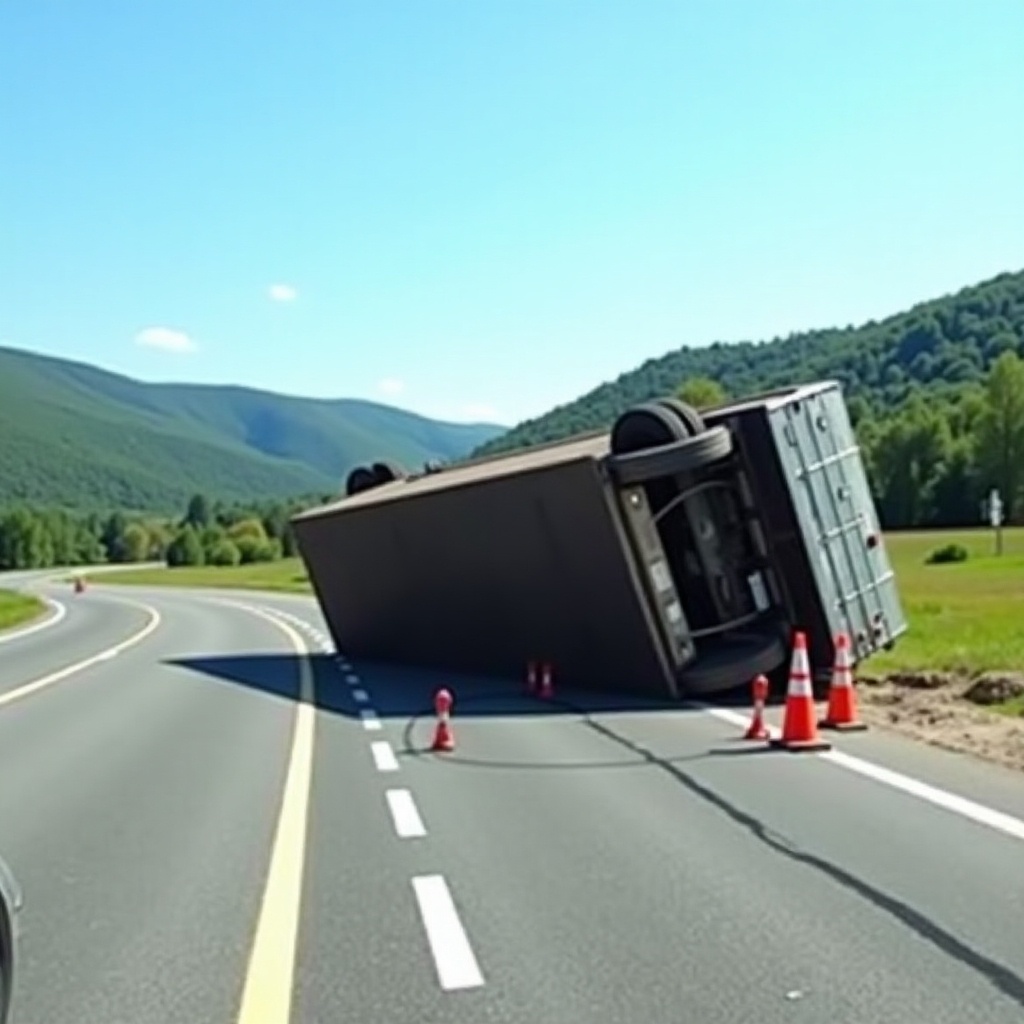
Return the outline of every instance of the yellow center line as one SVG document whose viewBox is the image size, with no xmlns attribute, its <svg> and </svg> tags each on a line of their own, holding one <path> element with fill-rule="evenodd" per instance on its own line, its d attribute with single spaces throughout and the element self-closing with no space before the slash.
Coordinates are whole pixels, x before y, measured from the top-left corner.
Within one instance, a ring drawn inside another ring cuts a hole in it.
<svg viewBox="0 0 1024 1024">
<path fill-rule="evenodd" d="M 288 638 L 299 657 L 300 701 L 297 707 L 289 766 L 264 894 L 248 966 L 237 1020 L 238 1024 L 289 1024 L 299 924 L 312 764 L 315 718 L 313 673 L 304 641 L 294 629 L 281 620 L 253 607 L 235 605 L 276 625 Z"/>
</svg>

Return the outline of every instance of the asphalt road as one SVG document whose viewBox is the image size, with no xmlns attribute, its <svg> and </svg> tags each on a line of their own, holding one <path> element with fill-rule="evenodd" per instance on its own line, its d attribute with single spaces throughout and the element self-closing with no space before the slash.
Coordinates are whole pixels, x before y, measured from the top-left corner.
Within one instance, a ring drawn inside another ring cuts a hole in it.
<svg viewBox="0 0 1024 1024">
<path fill-rule="evenodd" d="M 15 1023 L 210 1024 L 435 1024 L 636 1024 L 826 1022 L 841 1024 L 1017 1024 L 1024 1013 L 1024 786 L 1008 772 L 871 733 L 836 739 L 840 758 L 764 753 L 739 740 L 740 725 L 699 710 L 656 710 L 558 693 L 555 706 L 524 697 L 513 684 L 358 665 L 346 673 L 331 655 L 316 608 L 307 599 L 246 594 L 223 604 L 215 594 L 95 587 L 79 598 L 54 590 L 68 611 L 54 626 L 0 647 L 0 809 L 0 848 L 26 892 Z M 443 681 L 455 692 L 455 753 L 429 754 L 431 692 Z M 1003 819 L 949 803 L 949 792 L 983 802 Z M 880 773 L 878 766 L 914 776 L 908 786 Z M 315 652 L 302 671 L 295 644 Z M 113 657 L 95 658 L 127 640 Z"/>
</svg>

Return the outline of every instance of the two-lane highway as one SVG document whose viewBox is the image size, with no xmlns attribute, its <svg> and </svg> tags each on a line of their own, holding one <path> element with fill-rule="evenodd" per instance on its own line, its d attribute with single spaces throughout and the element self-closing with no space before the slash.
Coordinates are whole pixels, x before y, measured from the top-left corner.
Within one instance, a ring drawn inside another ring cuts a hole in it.
<svg viewBox="0 0 1024 1024">
<path fill-rule="evenodd" d="M 322 1021 L 675 1023 L 750 1020 L 994 1024 L 1020 1020 L 1024 1009 L 1024 895 L 1015 776 L 948 756 L 931 782 L 950 787 L 961 777 L 975 801 L 990 792 L 1005 817 L 971 821 L 952 800 L 924 799 L 838 759 L 758 752 L 739 740 L 737 725 L 696 710 L 653 711 L 635 702 L 607 701 L 585 713 L 568 694 L 556 709 L 523 696 L 516 685 L 345 663 L 332 655 L 313 602 L 299 598 L 96 587 L 69 605 L 66 623 L 0 649 L 3 691 L 11 691 L 139 633 L 156 612 L 159 621 L 141 641 L 0 708 L 0 847 L 26 889 L 25 936 L 16 1021 L 312 1023 Z M 430 697 L 441 681 L 455 689 L 455 753 L 431 755 Z M 838 738 L 837 748 L 863 757 L 876 748 L 896 762 L 916 749 L 869 736 Z M 295 648 L 313 651 L 305 670 Z"/>
</svg>

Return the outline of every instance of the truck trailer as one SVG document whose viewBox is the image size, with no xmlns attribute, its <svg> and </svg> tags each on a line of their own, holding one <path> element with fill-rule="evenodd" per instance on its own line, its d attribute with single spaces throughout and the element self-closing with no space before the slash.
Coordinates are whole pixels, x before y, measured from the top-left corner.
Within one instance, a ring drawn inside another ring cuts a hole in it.
<svg viewBox="0 0 1024 1024">
<path fill-rule="evenodd" d="M 626 410 L 608 429 L 516 452 L 408 473 L 389 463 L 355 468 L 339 501 L 298 514 L 292 521 L 301 556 L 336 646 L 353 658 L 522 680 L 528 662 L 548 663 L 560 686 L 677 698 L 702 697 L 747 685 L 760 673 L 784 687 L 794 630 L 805 631 L 814 680 L 820 690 L 831 678 L 836 634 L 848 635 L 855 664 L 892 645 L 908 628 L 840 384 L 825 380 L 748 398 L 700 413 L 674 398 L 657 399 Z"/>
</svg>

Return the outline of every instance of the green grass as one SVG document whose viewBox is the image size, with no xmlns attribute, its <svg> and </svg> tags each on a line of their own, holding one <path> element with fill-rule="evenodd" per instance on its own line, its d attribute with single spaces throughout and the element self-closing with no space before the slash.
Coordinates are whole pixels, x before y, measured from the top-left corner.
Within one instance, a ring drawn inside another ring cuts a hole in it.
<svg viewBox="0 0 1024 1024">
<path fill-rule="evenodd" d="M 872 657 L 868 671 L 873 674 L 901 670 L 927 669 L 973 672 L 995 669 L 1024 669 L 1024 630 L 1021 623 L 1024 610 L 1024 529 L 1004 530 L 1004 555 L 994 555 L 994 532 L 987 529 L 951 532 L 920 532 L 887 535 L 886 544 L 895 569 L 899 590 L 910 628 L 892 652 Z M 927 565 L 924 560 L 933 549 L 951 543 L 963 544 L 970 556 L 966 562 L 947 565 Z"/>
<path fill-rule="evenodd" d="M 46 610 L 46 604 L 35 596 L 15 592 L 7 590 L 0 590 L 0 632 L 25 624 L 41 616 Z"/>
<path fill-rule="evenodd" d="M 293 558 L 270 563 L 263 563 L 232 567 L 186 567 L 104 572 L 95 576 L 96 582 L 147 586 L 176 586 L 192 588 L 213 587 L 217 588 L 244 589 L 310 594 L 312 590 L 301 559 Z"/>
<path fill-rule="evenodd" d="M 1004 555 L 995 557 L 992 531 L 984 530 L 888 534 L 885 542 L 896 572 L 899 593 L 911 627 L 891 651 L 871 658 L 869 674 L 921 669 L 975 672 L 990 669 L 1024 669 L 1024 528 L 1004 532 Z M 163 569 L 102 574 L 102 582 L 199 587 L 222 587 L 312 593 L 303 566 L 297 558 L 274 563 L 233 568 Z M 971 554 L 966 562 L 948 565 L 927 565 L 924 560 L 933 549 L 951 543 L 961 543 Z"/>
</svg>

